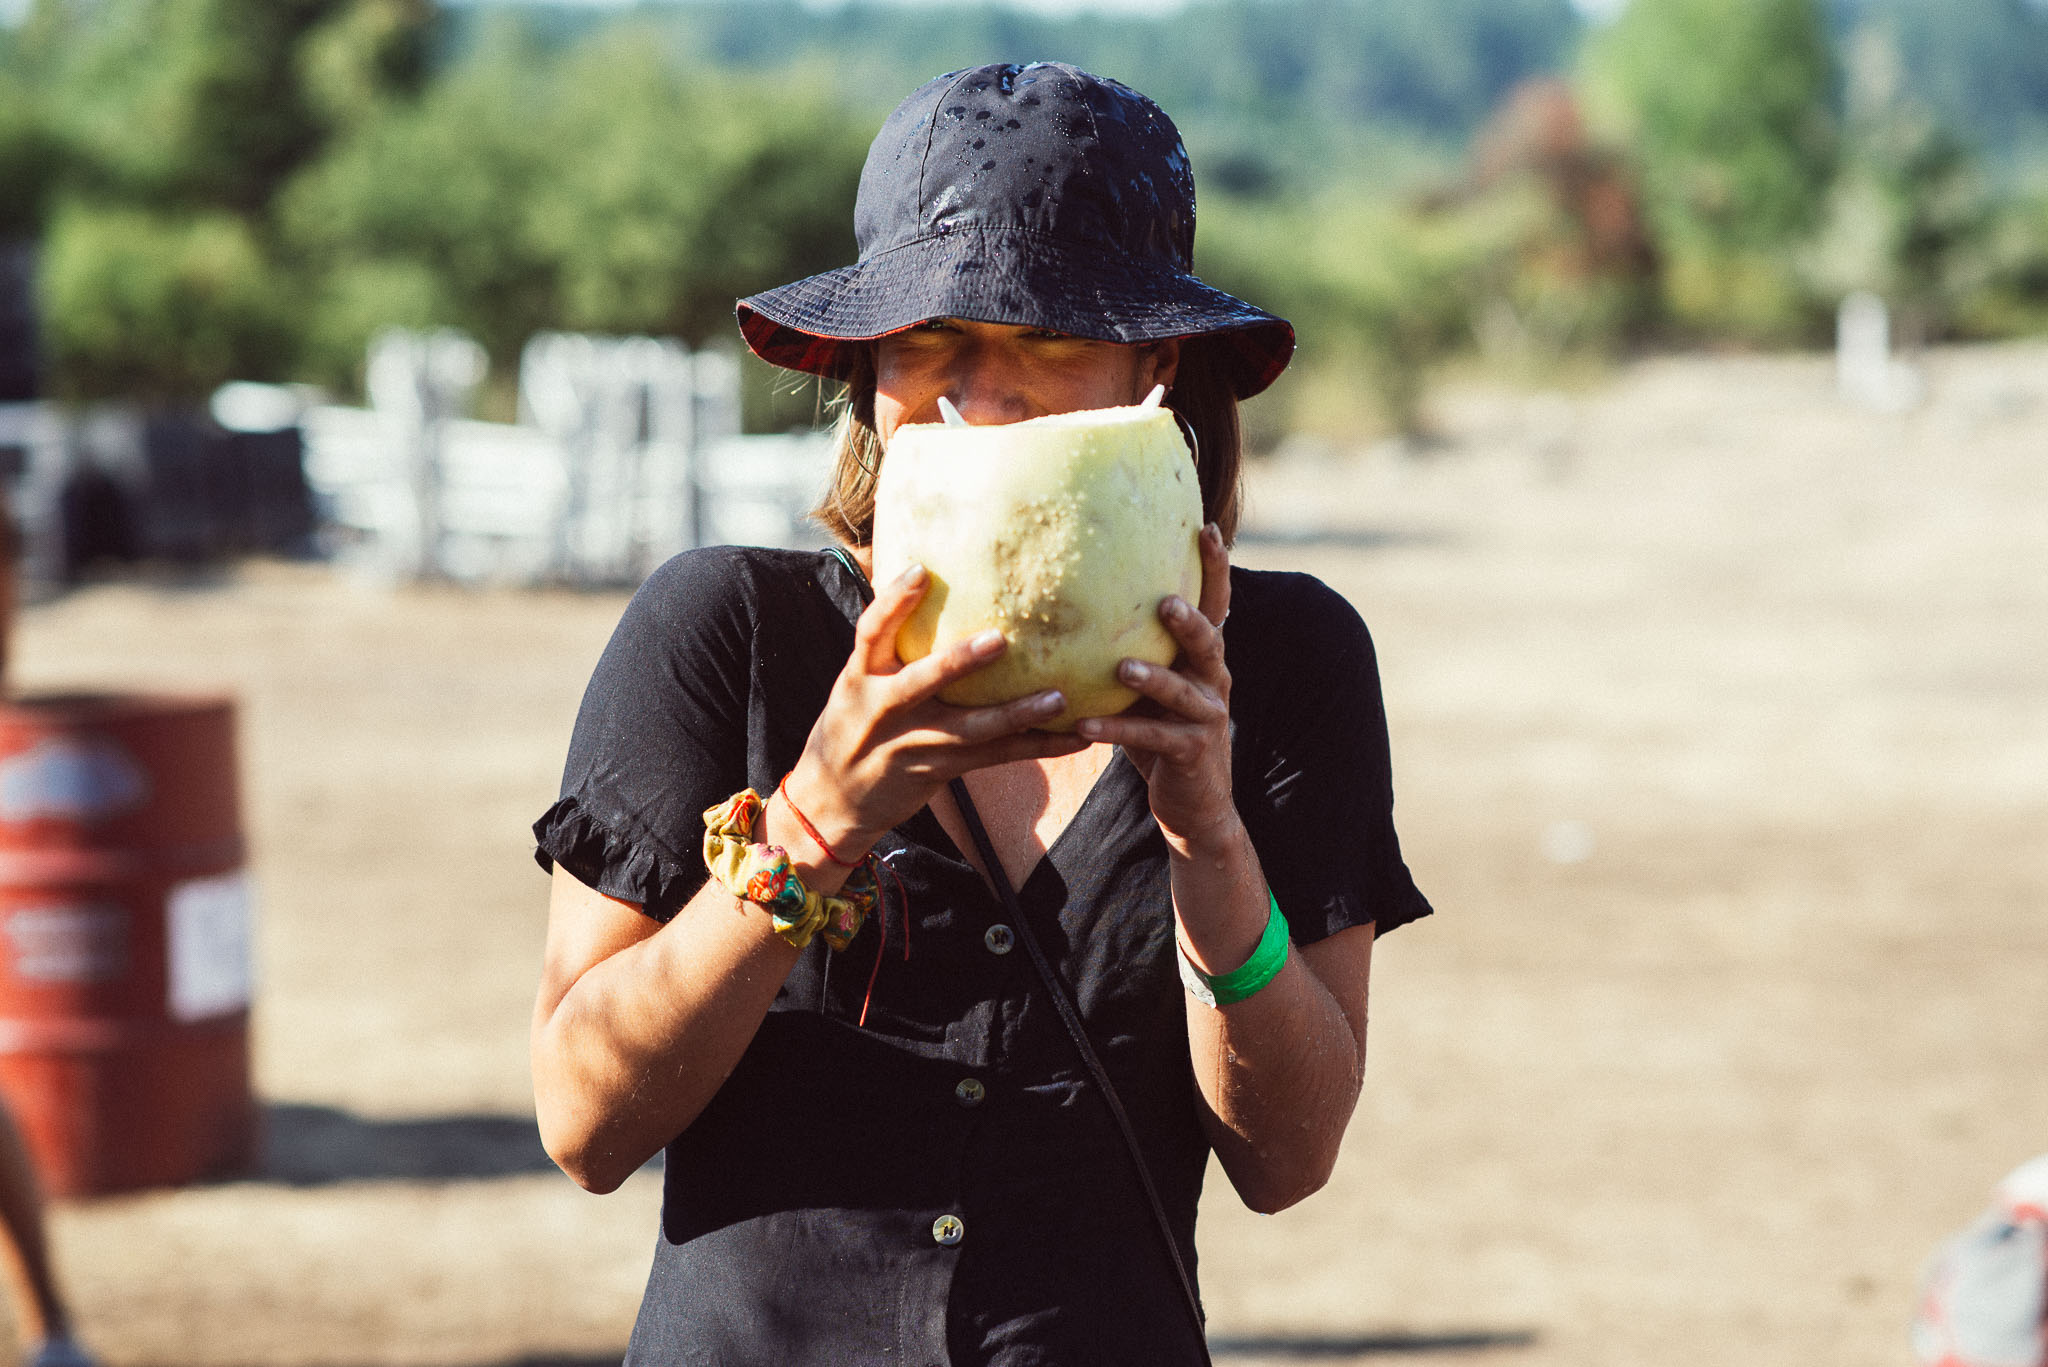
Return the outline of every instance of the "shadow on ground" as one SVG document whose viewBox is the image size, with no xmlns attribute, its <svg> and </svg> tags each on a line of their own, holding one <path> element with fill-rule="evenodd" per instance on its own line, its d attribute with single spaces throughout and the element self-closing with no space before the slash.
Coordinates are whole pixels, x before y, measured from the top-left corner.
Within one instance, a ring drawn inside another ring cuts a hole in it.
<svg viewBox="0 0 2048 1367">
<path fill-rule="evenodd" d="M 345 1181 L 486 1179 L 553 1170 L 531 1115 L 475 1114 L 399 1120 L 367 1119 L 340 1109 L 308 1104 L 275 1103 L 265 1107 L 264 1159 L 260 1179 L 295 1186 L 315 1186 Z M 506 1367 L 556 1367 L 553 1359 Z"/>
<path fill-rule="evenodd" d="M 1460 1331 L 1436 1333 L 1389 1333 L 1345 1336 L 1283 1335 L 1214 1338 L 1210 1342 L 1211 1354 L 1219 1360 L 1235 1358 L 1290 1359 L 1306 1361 L 1377 1356 L 1393 1356 L 1474 1351 L 1493 1348 L 1522 1348 L 1534 1345 L 1537 1336 L 1528 1330 L 1502 1331 Z"/>
</svg>

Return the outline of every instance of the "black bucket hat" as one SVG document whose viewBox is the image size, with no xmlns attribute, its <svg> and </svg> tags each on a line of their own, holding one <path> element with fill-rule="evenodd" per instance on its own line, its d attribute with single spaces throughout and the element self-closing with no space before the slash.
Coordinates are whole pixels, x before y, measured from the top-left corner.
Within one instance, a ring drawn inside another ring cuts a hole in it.
<svg viewBox="0 0 2048 1367">
<path fill-rule="evenodd" d="M 1200 336 L 1216 349 L 1239 399 L 1262 391 L 1287 366 L 1295 341 L 1288 322 L 1201 282 L 1191 272 L 1196 200 L 1190 164 L 1175 126 L 1152 101 L 1127 87 L 1060 63 L 990 65 L 930 80 L 895 109 L 873 141 L 860 181 L 855 214 L 858 263 L 742 299 L 736 308 L 742 335 L 756 354 L 777 366 L 843 380 L 851 374 L 859 344 L 941 317 L 1036 327 L 1123 344 Z"/>
</svg>

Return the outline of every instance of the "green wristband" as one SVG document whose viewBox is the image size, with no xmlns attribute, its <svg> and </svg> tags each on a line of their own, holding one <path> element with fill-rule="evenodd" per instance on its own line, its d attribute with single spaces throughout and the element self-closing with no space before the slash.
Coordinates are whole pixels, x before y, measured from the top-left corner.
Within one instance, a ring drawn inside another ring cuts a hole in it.
<svg viewBox="0 0 2048 1367">
<path fill-rule="evenodd" d="M 1228 974 L 1208 975 L 1197 968 L 1182 950 L 1179 954 L 1182 979 L 1187 991 L 1206 1006 L 1219 1007 L 1240 1002 L 1257 993 L 1277 976 L 1286 961 L 1289 939 L 1287 923 L 1269 888 L 1269 917 L 1260 941 L 1246 962 Z"/>
</svg>

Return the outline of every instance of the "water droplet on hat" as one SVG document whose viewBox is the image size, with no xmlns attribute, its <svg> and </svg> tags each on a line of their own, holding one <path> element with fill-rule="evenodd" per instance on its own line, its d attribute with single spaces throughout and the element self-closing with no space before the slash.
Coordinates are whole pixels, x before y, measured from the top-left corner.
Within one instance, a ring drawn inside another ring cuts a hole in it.
<svg viewBox="0 0 2048 1367">
<path fill-rule="evenodd" d="M 972 145 L 974 149 L 979 150 L 985 146 L 985 139 L 977 138 Z"/>
<path fill-rule="evenodd" d="M 994 169 L 997 163 L 992 159 L 983 163 L 979 169 L 985 171 Z"/>
</svg>

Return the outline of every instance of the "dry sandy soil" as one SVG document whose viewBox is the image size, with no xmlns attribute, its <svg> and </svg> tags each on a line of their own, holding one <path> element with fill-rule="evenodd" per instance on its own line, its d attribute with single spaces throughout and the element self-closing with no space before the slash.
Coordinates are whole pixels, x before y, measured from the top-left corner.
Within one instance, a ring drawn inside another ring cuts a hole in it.
<svg viewBox="0 0 2048 1367">
<path fill-rule="evenodd" d="M 1369 1086 L 1333 1186 L 1282 1217 L 1247 1215 L 1218 1183 L 1203 1219 L 1203 1273 L 1221 1363 L 1482 1363 L 1492 1367 L 1904 1367 L 1916 1276 L 1929 1250 L 1981 1208 L 1994 1181 L 2048 1141 L 2048 346 L 1937 353 L 1925 406 L 1899 417 L 1850 408 L 1813 357 L 1647 361 L 1581 394 L 1447 393 L 1439 443 L 1420 453 L 1294 448 L 1257 468 L 1243 562 L 1317 572 L 1362 608 L 1380 644 L 1407 853 L 1440 915 L 1388 938 L 1377 961 Z M 594 1199 L 548 1169 L 532 1135 L 523 1043 L 545 900 L 525 826 L 549 799 L 582 682 L 623 601 L 615 596 L 374 588 L 322 567 L 256 564 L 203 583 L 106 583 L 27 610 L 17 643 L 23 685 L 230 686 L 240 696 L 248 822 L 261 901 L 256 1069 L 271 1128 L 262 1178 L 61 1207 L 53 1233 L 88 1336 L 114 1364 L 571 1366 L 617 1361 L 650 1252 L 658 1194 L 652 1173 Z"/>
</svg>

